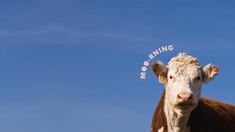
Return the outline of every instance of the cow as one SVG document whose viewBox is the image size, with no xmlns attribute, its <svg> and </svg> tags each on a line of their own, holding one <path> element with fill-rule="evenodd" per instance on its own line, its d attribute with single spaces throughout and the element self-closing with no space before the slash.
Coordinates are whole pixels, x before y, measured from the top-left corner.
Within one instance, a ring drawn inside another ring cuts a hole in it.
<svg viewBox="0 0 235 132">
<path fill-rule="evenodd" d="M 168 65 L 164 65 L 161 61 L 154 62 L 151 66 L 154 73 L 157 77 L 160 83 L 165 86 L 159 102 L 157 106 L 153 115 L 151 128 L 151 132 L 235 132 L 235 106 L 217 101 L 212 99 L 201 97 L 201 89 L 202 85 L 215 78 L 215 77 L 219 72 L 218 66 L 211 64 L 209 64 L 203 67 L 200 66 L 198 59 L 185 53 L 180 53 L 171 59 L 168 63 Z"/>
</svg>

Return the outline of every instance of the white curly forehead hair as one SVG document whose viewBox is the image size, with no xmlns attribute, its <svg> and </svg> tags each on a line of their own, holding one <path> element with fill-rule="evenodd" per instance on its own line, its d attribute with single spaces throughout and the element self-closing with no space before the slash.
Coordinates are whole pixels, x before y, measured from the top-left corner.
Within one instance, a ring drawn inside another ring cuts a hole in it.
<svg viewBox="0 0 235 132">
<path fill-rule="evenodd" d="M 176 77 L 186 77 L 195 78 L 195 77 L 200 75 L 201 77 L 201 69 L 198 59 L 189 55 L 188 55 L 185 53 L 179 53 L 177 56 L 172 58 L 168 63 L 168 69 L 169 74 L 174 75 Z"/>
<path fill-rule="evenodd" d="M 187 53 L 180 53 L 175 57 L 174 57 L 168 62 L 168 66 L 169 68 L 171 67 L 184 66 L 188 65 L 198 67 L 200 67 L 200 64 L 197 58 L 191 56 L 186 54 Z"/>
<path fill-rule="evenodd" d="M 171 59 L 168 63 L 168 75 L 172 77 L 170 78 L 175 78 L 174 81 L 175 82 L 177 78 L 181 80 L 185 80 L 189 79 L 193 81 L 193 78 L 194 80 L 196 76 L 197 77 L 201 78 L 201 76 L 202 74 L 200 65 L 198 59 L 189 55 L 188 55 L 185 53 L 179 53 L 179 54 Z M 180 79 L 181 78 L 183 79 Z"/>
</svg>

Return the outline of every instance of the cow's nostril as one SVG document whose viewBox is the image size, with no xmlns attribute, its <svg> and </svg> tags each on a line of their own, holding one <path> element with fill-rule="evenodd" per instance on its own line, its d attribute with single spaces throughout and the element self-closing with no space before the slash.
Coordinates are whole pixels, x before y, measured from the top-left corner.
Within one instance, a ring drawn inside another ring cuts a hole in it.
<svg viewBox="0 0 235 132">
<path fill-rule="evenodd" d="M 193 97 L 193 96 L 192 93 L 189 97 L 190 101 Z"/>
<path fill-rule="evenodd" d="M 179 98 L 183 98 L 178 94 L 177 97 Z"/>
</svg>

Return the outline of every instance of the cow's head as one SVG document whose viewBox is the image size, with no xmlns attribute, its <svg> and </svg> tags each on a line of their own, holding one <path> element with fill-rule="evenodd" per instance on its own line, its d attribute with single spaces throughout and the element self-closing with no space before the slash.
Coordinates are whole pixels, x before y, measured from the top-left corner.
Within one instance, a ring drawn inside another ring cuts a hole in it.
<svg viewBox="0 0 235 132">
<path fill-rule="evenodd" d="M 180 54 L 175 57 L 174 57 L 169 61 L 167 66 L 163 64 L 163 63 L 159 61 L 152 64 L 152 69 L 154 73 L 155 73 L 159 80 L 159 82 L 165 85 L 165 101 L 175 109 L 184 110 L 191 110 L 196 107 L 200 97 L 201 89 L 202 84 L 207 82 L 212 79 L 218 74 L 219 70 L 220 69 L 216 66 L 211 64 L 209 64 L 202 68 L 200 65 L 198 60 L 194 57 L 188 55 L 184 53 L 180 53 Z"/>
</svg>

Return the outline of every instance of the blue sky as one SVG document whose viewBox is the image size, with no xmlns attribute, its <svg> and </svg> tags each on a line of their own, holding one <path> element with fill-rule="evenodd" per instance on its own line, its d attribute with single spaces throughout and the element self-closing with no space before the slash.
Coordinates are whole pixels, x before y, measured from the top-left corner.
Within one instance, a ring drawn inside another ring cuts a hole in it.
<svg viewBox="0 0 235 132">
<path fill-rule="evenodd" d="M 118 132 L 149 132 L 152 114 L 163 88 L 148 68 L 146 80 L 139 80 L 140 69 L 148 54 L 157 48 L 169 44 L 174 45 L 174 51 L 159 55 L 154 61 L 161 60 L 166 63 L 172 57 L 178 53 L 183 51 L 199 58 L 202 65 L 213 63 L 218 65 L 221 71 L 219 76 L 213 81 L 204 86 L 202 95 L 229 103 L 235 104 L 234 88 L 232 84 L 234 80 L 234 66 L 235 30 L 234 1 L 222 1 L 202 0 L 194 1 L 180 0 L 176 1 L 170 0 L 65 0 L 42 0 L 38 1 L 28 0 L 0 0 L 0 81 L 0 113 L 1 123 L 0 131 L 9 132 Z"/>
</svg>

